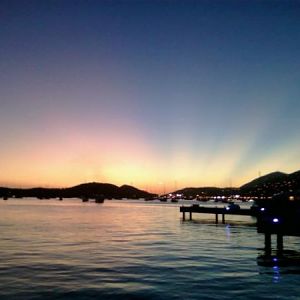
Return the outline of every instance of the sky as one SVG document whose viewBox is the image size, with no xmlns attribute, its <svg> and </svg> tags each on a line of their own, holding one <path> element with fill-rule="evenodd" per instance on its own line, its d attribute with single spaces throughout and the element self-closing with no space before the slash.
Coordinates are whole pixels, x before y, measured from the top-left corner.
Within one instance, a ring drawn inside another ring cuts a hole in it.
<svg viewBox="0 0 300 300">
<path fill-rule="evenodd" d="M 300 1 L 213 1 L 141 1 L 128 1 L 0 0 L 0 185 L 14 187 L 66 187 L 90 181 L 113 183 L 117 185 L 130 184 L 142 189 L 160 193 L 185 187 L 218 186 L 239 186 L 259 176 L 275 171 L 291 173 L 300 169 Z"/>
</svg>

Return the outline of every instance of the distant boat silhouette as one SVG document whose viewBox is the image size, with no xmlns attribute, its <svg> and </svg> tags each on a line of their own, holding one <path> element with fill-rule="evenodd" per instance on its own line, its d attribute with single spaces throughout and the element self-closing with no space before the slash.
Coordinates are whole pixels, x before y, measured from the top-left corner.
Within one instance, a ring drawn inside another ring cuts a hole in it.
<svg viewBox="0 0 300 300">
<path fill-rule="evenodd" d="M 99 195 L 95 197 L 95 203 L 103 203 L 105 199 L 104 195 Z"/>
<path fill-rule="evenodd" d="M 143 200 L 146 201 L 152 201 L 158 199 L 154 197 L 147 197 Z"/>
<path fill-rule="evenodd" d="M 165 197 L 159 197 L 159 200 L 162 202 L 167 202 L 167 198 Z"/>
<path fill-rule="evenodd" d="M 87 197 L 82 197 L 81 200 L 82 198 L 82 202 L 88 202 L 89 200 L 89 198 Z"/>
</svg>

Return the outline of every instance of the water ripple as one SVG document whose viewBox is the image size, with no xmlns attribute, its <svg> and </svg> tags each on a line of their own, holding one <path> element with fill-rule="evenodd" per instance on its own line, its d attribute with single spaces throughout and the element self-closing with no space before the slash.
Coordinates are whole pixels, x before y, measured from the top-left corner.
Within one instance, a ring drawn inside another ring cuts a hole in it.
<svg viewBox="0 0 300 300">
<path fill-rule="evenodd" d="M 271 267 L 261 266 L 256 259 L 263 254 L 263 237 L 257 234 L 250 219 L 238 219 L 230 220 L 230 224 L 214 224 L 213 217 L 195 216 L 195 220 L 182 222 L 178 206 L 165 204 L 130 201 L 108 201 L 99 207 L 92 204 L 84 205 L 78 200 L 74 200 L 59 202 L 50 200 L 46 202 L 30 199 L 22 199 L 22 206 L 15 203 L 0 203 L 1 214 L 0 223 L 1 232 L 0 249 L 0 299 L 144 299 L 266 299 L 299 299 L 300 290 L 299 285 L 300 267 L 295 266 Z M 296 257 L 300 248 L 299 240 L 287 237 L 286 244 L 292 251 L 286 253 Z"/>
</svg>

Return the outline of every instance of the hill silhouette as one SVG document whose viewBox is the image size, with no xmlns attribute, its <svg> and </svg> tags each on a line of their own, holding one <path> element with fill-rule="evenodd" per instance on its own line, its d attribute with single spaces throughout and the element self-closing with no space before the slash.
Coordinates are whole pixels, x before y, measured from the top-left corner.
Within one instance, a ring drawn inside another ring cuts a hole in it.
<svg viewBox="0 0 300 300">
<path fill-rule="evenodd" d="M 276 171 L 278 172 L 273 172 L 263 176 L 257 178 L 245 184 L 240 187 L 242 189 L 249 189 L 254 188 L 258 186 L 261 186 L 265 184 L 269 184 L 284 180 L 288 175 L 288 174 L 280 172 Z"/>
<path fill-rule="evenodd" d="M 197 188 L 193 187 L 185 188 L 172 192 L 172 194 L 182 194 L 188 198 L 202 197 L 221 196 L 225 196 L 227 197 L 232 195 L 239 194 L 243 196 L 254 196 L 259 197 L 272 196 L 279 193 L 283 192 L 287 192 L 300 190 L 300 170 L 290 174 L 288 174 L 281 172 L 273 172 L 263 176 L 257 178 L 245 184 L 238 188 L 229 188 L 207 187 L 199 187 Z"/>
<path fill-rule="evenodd" d="M 0 197 L 13 197 L 13 196 L 17 198 L 22 197 L 36 197 L 41 199 L 54 198 L 71 198 L 75 197 L 80 198 L 94 198 L 100 195 L 106 198 L 111 199 L 113 198 L 118 199 L 125 198 L 136 199 L 140 198 L 153 197 L 157 194 L 149 193 L 147 192 L 128 185 L 124 185 L 120 187 L 112 184 L 106 183 L 101 183 L 93 182 L 91 183 L 86 183 L 77 185 L 72 187 L 59 189 L 57 188 L 33 188 L 27 189 L 5 188 L 0 188 Z"/>
<path fill-rule="evenodd" d="M 191 198 L 200 197 L 204 198 L 214 196 L 223 196 L 228 197 L 232 195 L 240 194 L 242 196 L 255 196 L 257 197 L 272 196 L 281 192 L 300 191 L 300 170 L 290 174 L 288 174 L 281 172 L 273 172 L 255 179 L 245 184 L 238 188 L 231 187 L 229 188 L 207 187 L 189 187 L 174 191 L 172 194 L 182 194 L 187 198 Z M 134 199 L 143 198 L 151 198 L 158 195 L 141 190 L 129 185 L 123 185 L 119 187 L 109 183 L 102 183 L 92 182 L 77 185 L 72 187 L 59 189 L 57 188 L 37 188 L 23 189 L 0 187 L 0 197 L 35 197 L 43 199 L 60 197 L 65 198 L 79 197 L 94 198 L 101 195 L 107 198 L 113 198 L 117 199 L 126 198 Z"/>
<path fill-rule="evenodd" d="M 244 185 L 240 187 L 241 194 L 246 195 L 250 194 L 256 196 L 271 196 L 283 192 L 290 192 L 296 191 L 300 189 L 300 171 L 289 174 L 278 172 L 273 172 L 261 177 L 255 179 Z"/>
<path fill-rule="evenodd" d="M 239 192 L 239 188 L 228 188 L 208 187 L 196 187 L 198 188 L 193 187 L 189 187 L 187 188 L 181 189 L 174 192 L 172 193 L 177 194 L 182 194 L 188 198 L 192 198 L 201 197 L 203 198 L 208 197 L 221 195 L 224 196 L 229 196 L 235 194 Z"/>
</svg>

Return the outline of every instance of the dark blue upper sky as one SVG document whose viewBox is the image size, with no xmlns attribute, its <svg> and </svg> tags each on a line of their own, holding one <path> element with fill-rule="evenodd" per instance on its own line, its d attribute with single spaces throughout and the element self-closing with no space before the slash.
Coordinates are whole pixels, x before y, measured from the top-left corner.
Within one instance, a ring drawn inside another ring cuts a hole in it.
<svg viewBox="0 0 300 300">
<path fill-rule="evenodd" d="M 0 6 L 0 139 L 6 147 L 0 151 L 0 163 L 8 171 L 0 176 L 0 183 L 26 185 L 34 184 L 67 185 L 84 180 L 110 181 L 117 183 L 130 183 L 154 189 L 163 182 L 171 187 L 174 181 L 184 185 L 238 185 L 262 173 L 278 170 L 289 172 L 299 169 L 300 163 L 299 119 L 300 41 L 300 1 L 236 1 L 1 1 Z M 31 168 L 32 177 L 27 178 L 23 171 Z M 61 144 L 61 150 L 53 149 L 56 144 Z"/>
</svg>

